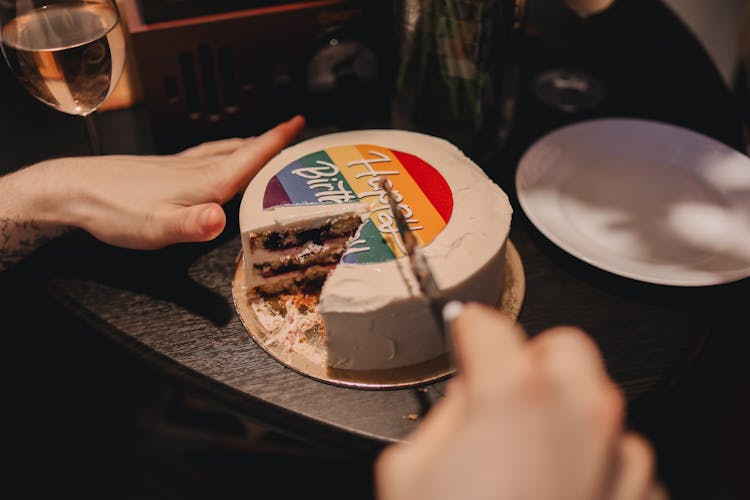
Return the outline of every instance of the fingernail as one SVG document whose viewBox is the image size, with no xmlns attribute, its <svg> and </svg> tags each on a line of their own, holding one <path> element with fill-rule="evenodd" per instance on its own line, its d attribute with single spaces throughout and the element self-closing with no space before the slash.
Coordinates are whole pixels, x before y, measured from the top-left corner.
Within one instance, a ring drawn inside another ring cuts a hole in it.
<svg viewBox="0 0 750 500">
<path fill-rule="evenodd" d="M 207 208 L 201 213 L 199 222 L 200 224 L 201 230 L 205 236 L 213 238 L 219 234 L 221 230 L 220 225 L 214 210 L 211 208 Z"/>
<path fill-rule="evenodd" d="M 442 310 L 442 315 L 445 322 L 449 324 L 459 317 L 464 307 L 463 303 L 454 300 L 445 304 Z"/>
</svg>

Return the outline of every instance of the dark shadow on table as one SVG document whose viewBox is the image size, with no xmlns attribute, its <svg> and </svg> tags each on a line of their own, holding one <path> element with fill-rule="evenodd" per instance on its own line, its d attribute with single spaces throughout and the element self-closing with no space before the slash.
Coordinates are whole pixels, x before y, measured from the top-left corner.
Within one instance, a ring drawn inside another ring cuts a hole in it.
<svg viewBox="0 0 750 500">
<path fill-rule="evenodd" d="M 235 242 L 239 250 L 240 244 L 237 236 L 238 220 L 238 199 L 226 204 L 227 224 L 222 234 L 212 242 L 174 245 L 154 252 L 124 249 L 106 245 L 96 240 L 88 234 L 78 231 L 69 234 L 43 248 L 28 262 L 24 264 L 48 290 L 55 294 L 64 293 L 59 283 L 69 281 L 92 282 L 121 291 L 138 293 L 155 300 L 169 302 L 209 321 L 216 327 L 227 325 L 236 314 L 233 303 L 224 296 L 196 281 L 191 275 L 191 268 L 203 257 L 217 247 Z M 217 276 L 232 277 L 235 262 L 223 260 L 213 263 Z"/>
</svg>

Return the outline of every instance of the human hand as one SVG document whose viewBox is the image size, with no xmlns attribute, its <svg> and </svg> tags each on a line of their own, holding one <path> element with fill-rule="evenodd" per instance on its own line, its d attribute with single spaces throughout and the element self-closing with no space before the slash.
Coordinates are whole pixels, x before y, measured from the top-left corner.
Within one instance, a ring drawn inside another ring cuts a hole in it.
<svg viewBox="0 0 750 500">
<path fill-rule="evenodd" d="M 454 347 L 460 373 L 448 384 L 447 393 L 403 444 L 392 445 L 383 452 L 376 462 L 375 477 L 379 500 L 503 499 L 618 500 L 666 498 L 666 493 L 655 483 L 653 451 L 644 439 L 623 429 L 624 402 L 621 393 L 608 377 L 595 344 L 580 330 L 567 327 L 551 329 L 527 341 L 524 332 L 501 314 L 483 306 L 469 304 L 452 324 Z"/>
<path fill-rule="evenodd" d="M 304 119 L 298 116 L 256 137 L 245 139 L 230 139 L 206 143 L 174 155 L 152 156 L 130 156 L 120 155 L 55 159 L 40 163 L 28 169 L 24 174 L 35 176 L 34 214 L 37 221 L 79 227 L 105 243 L 133 249 L 155 249 L 175 243 L 208 241 L 218 236 L 225 227 L 226 217 L 221 205 L 243 189 L 261 168 L 296 136 L 304 126 Z"/>
</svg>

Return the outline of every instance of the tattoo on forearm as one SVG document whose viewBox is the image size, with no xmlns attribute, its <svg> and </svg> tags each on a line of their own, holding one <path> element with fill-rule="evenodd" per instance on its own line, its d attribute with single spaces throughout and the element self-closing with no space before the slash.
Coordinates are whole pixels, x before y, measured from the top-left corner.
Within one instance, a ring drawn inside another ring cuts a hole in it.
<svg viewBox="0 0 750 500">
<path fill-rule="evenodd" d="M 66 228 L 55 225 L 48 225 L 33 221 L 17 221 L 12 219 L 0 218 L 0 272 L 4 271 L 20 261 L 29 254 L 50 240 L 64 232 Z"/>
</svg>

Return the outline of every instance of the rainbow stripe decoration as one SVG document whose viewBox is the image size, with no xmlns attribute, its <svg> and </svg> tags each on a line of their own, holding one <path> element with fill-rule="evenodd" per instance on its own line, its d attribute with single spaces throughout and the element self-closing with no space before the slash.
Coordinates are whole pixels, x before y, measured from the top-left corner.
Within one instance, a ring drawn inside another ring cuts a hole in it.
<svg viewBox="0 0 750 500">
<path fill-rule="evenodd" d="M 309 154 L 287 165 L 267 183 L 263 201 L 263 209 L 292 204 L 351 203 L 361 201 L 369 204 L 373 209 L 369 220 L 363 225 L 342 261 L 348 263 L 383 262 L 405 255 L 395 222 L 391 214 L 385 193 L 376 182 L 383 176 L 392 184 L 394 194 L 407 221 L 421 245 L 427 245 L 441 232 L 450 219 L 453 207 L 453 197 L 449 185 L 436 169 L 417 156 L 375 145 L 353 145 L 333 147 Z"/>
</svg>

